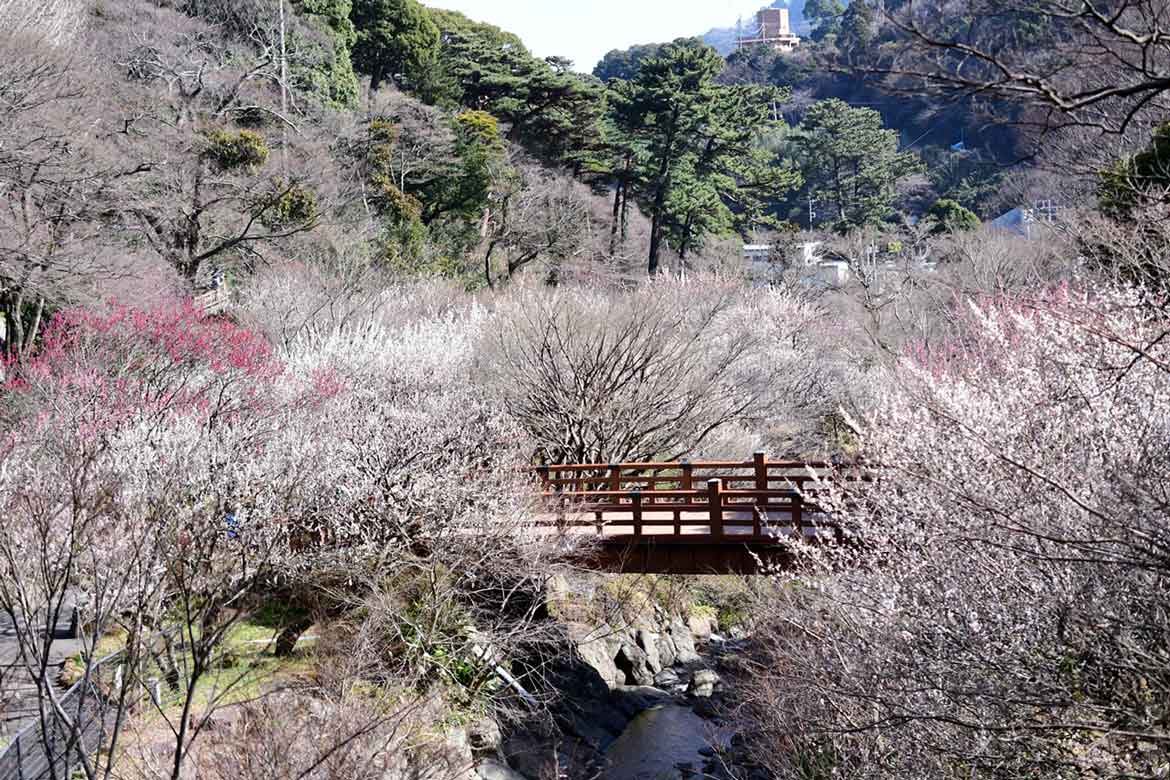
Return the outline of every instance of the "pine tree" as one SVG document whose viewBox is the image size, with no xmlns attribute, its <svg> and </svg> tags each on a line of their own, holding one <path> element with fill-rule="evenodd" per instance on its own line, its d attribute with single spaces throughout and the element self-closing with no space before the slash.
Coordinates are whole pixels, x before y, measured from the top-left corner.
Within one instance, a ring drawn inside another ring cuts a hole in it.
<svg viewBox="0 0 1170 780">
<path fill-rule="evenodd" d="M 865 108 L 854 108 L 840 100 L 832 99 L 815 103 L 807 113 L 794 140 L 806 179 L 819 201 L 830 203 L 835 214 L 835 227 L 842 231 L 856 226 L 879 223 L 891 215 L 895 193 L 894 185 L 902 177 L 918 170 L 921 164 L 913 153 L 900 152 L 897 132 L 884 128 L 879 112 Z"/>
<path fill-rule="evenodd" d="M 439 30 L 426 9 L 415 0 L 354 0 L 351 18 L 358 34 L 353 50 L 353 60 L 358 69 L 370 76 L 370 87 L 373 91 L 386 79 L 401 76 L 409 80 L 415 80 L 418 74 L 426 70 L 439 53 Z"/>
<path fill-rule="evenodd" d="M 770 169 L 768 156 L 756 145 L 756 139 L 771 121 L 769 113 L 781 96 L 776 89 L 756 87 L 725 87 L 714 82 L 724 63 L 714 50 L 691 38 L 663 46 L 660 56 L 644 59 L 634 80 L 614 80 L 609 88 L 609 117 L 617 138 L 611 157 L 618 193 L 615 199 L 615 217 L 631 190 L 651 223 L 648 273 L 657 274 L 664 242 L 672 246 L 683 256 L 700 246 L 706 235 L 724 233 L 762 219 L 764 204 L 772 193 L 796 183 L 790 169 Z"/>
</svg>

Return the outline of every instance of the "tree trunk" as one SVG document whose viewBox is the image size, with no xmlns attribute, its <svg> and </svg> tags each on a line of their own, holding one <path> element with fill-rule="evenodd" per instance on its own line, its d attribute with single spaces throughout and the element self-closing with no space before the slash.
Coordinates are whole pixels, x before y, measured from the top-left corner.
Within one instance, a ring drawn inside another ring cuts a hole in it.
<svg viewBox="0 0 1170 780">
<path fill-rule="evenodd" d="M 657 274 L 658 270 L 662 238 L 662 216 L 668 189 L 680 110 L 677 106 L 673 111 L 658 173 L 652 216 L 652 226 L 648 265 L 648 273 L 652 276 Z"/>
<path fill-rule="evenodd" d="M 615 190 L 612 218 L 609 252 L 612 257 L 616 252 L 621 216 L 621 205 L 623 184 L 621 180 L 618 180 Z"/>
<path fill-rule="evenodd" d="M 370 86 L 369 88 L 371 95 L 376 91 L 385 79 L 385 66 L 377 66 L 372 73 L 370 79 Z"/>
<path fill-rule="evenodd" d="M 657 210 L 652 219 L 652 227 L 648 263 L 648 273 L 651 277 L 657 275 L 659 264 L 661 244 L 661 217 Z"/>
<path fill-rule="evenodd" d="M 490 242 L 486 254 L 485 252 L 484 267 L 485 279 L 490 289 L 494 289 L 494 284 L 492 279 L 490 261 L 497 243 L 496 241 Z"/>
<path fill-rule="evenodd" d="M 284 627 L 278 635 L 275 642 L 274 653 L 275 657 L 287 657 L 291 655 L 299 639 L 312 624 L 312 620 L 306 617 Z"/>
</svg>

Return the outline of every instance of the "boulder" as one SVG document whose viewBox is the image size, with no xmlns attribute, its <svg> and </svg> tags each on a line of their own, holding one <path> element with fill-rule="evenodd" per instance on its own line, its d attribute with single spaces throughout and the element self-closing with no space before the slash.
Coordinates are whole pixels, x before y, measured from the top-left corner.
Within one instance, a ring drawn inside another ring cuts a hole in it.
<svg viewBox="0 0 1170 780">
<path fill-rule="evenodd" d="M 676 650 L 675 664 L 688 664 L 695 663 L 701 660 L 696 650 L 694 637 L 688 625 L 679 617 L 675 617 L 670 623 L 670 635 Z"/>
<path fill-rule="evenodd" d="M 688 690 L 689 695 L 699 698 L 708 698 L 713 694 L 716 687 L 721 681 L 719 675 L 712 670 L 706 669 L 699 669 L 694 672 Z"/>
<path fill-rule="evenodd" d="M 646 658 L 646 664 L 651 673 L 655 674 L 662 670 L 664 665 L 662 661 L 659 646 L 660 640 L 658 635 L 645 629 L 638 631 L 636 636 L 637 644 L 644 651 Z"/>
<path fill-rule="evenodd" d="M 673 666 L 677 661 L 677 650 L 674 641 L 669 633 L 657 634 L 657 649 L 660 663 L 664 669 Z"/>
<path fill-rule="evenodd" d="M 621 673 L 615 663 L 615 659 L 619 646 L 610 628 L 604 625 L 594 630 L 578 624 L 569 625 L 570 636 L 582 661 L 595 670 L 610 688 L 625 681 L 618 677 Z"/>
<path fill-rule="evenodd" d="M 627 685 L 652 685 L 654 680 L 654 674 L 649 667 L 646 652 L 633 643 L 623 643 L 613 661 L 622 676 L 617 679 L 619 683 L 623 682 Z"/>
<path fill-rule="evenodd" d="M 489 759 L 481 762 L 476 771 L 480 780 L 528 780 L 528 778 L 520 773 L 497 761 Z"/>
<path fill-rule="evenodd" d="M 611 688 L 601 679 L 596 670 L 577 659 L 563 658 L 547 663 L 543 669 L 544 678 L 551 688 L 566 693 L 553 706 L 554 719 L 564 734 L 575 735 L 596 750 L 602 750 L 625 729 L 628 719 L 612 701 Z M 508 764 L 533 777 L 539 775 L 512 760 L 509 753 Z"/>
<path fill-rule="evenodd" d="M 700 641 L 705 641 L 718 629 L 718 621 L 716 616 L 707 614 L 692 614 L 688 619 L 687 623 L 691 633 L 694 638 Z"/>
<path fill-rule="evenodd" d="M 676 688 L 682 684 L 682 680 L 676 672 L 671 669 L 664 669 L 655 675 L 654 683 L 657 687 L 668 690 Z"/>
<path fill-rule="evenodd" d="M 471 768 L 474 764 L 472 753 L 466 731 L 461 728 L 454 728 L 447 732 L 442 745 L 428 760 L 432 765 L 443 768 L 445 776 L 449 777 L 453 780 L 475 780 L 475 773 Z"/>
<path fill-rule="evenodd" d="M 498 752 L 502 742 L 502 734 L 499 726 L 494 719 L 483 717 L 472 722 L 466 727 L 468 742 L 473 752 L 477 754 L 492 753 Z"/>
</svg>

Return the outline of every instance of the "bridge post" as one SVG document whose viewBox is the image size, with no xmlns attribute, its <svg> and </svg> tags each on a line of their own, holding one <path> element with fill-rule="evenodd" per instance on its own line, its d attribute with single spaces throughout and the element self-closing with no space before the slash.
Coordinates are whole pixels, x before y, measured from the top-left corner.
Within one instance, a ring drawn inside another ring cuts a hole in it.
<svg viewBox="0 0 1170 780">
<path fill-rule="evenodd" d="M 756 451 L 753 455 L 753 460 L 755 479 L 755 491 L 768 491 L 768 477 L 766 455 L 765 451 Z M 753 535 L 757 537 L 762 535 L 761 522 L 761 514 L 767 507 L 767 496 L 757 495 L 754 501 Z"/>
<path fill-rule="evenodd" d="M 621 465 L 612 463 L 608 465 L 608 490 L 614 493 L 621 493 Z M 615 495 L 611 497 L 607 503 L 612 503 L 616 508 L 621 502 L 620 497 Z"/>
<path fill-rule="evenodd" d="M 680 478 L 679 489 L 685 491 L 693 490 L 693 465 L 686 459 L 682 459 L 680 463 L 681 474 Z M 674 536 L 682 536 L 681 511 L 677 509 L 674 512 Z M 690 498 L 684 498 L 684 502 L 688 502 Z"/>
<path fill-rule="evenodd" d="M 800 539 L 804 540 L 803 502 L 803 498 L 801 490 L 803 483 L 798 483 L 797 492 L 793 498 L 793 504 L 792 516 Z"/>
<path fill-rule="evenodd" d="M 712 536 L 723 537 L 723 483 L 721 479 L 715 478 L 708 481 L 709 517 L 710 532 Z"/>
<path fill-rule="evenodd" d="M 634 534 L 637 538 L 643 535 L 643 508 L 642 493 L 640 489 L 635 489 L 631 495 L 633 526 Z"/>
</svg>

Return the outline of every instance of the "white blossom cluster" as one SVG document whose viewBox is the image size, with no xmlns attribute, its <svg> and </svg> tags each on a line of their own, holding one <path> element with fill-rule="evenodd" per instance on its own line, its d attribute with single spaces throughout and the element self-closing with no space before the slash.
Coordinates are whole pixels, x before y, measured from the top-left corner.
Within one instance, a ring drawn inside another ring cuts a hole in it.
<svg viewBox="0 0 1170 780">
<path fill-rule="evenodd" d="M 753 704 L 758 722 L 787 748 L 764 758 L 783 777 L 807 777 L 809 766 L 835 777 L 1150 777 L 1170 772 L 1170 446 L 1170 326 L 1157 296 L 1126 288 L 1086 293 L 1061 288 L 1040 296 L 970 302 L 961 336 L 941 350 L 902 361 L 889 375 L 886 396 L 873 413 L 857 424 L 867 469 L 877 479 L 837 494 L 831 505 L 846 527 L 842 545 L 804 553 L 821 576 L 788 580 L 774 609 Z"/>
<path fill-rule="evenodd" d="M 85 4 L 76 0 L 0 0 L 0 31 L 29 36 L 52 46 L 66 46 L 75 40 L 83 25 L 86 12 Z"/>
</svg>

